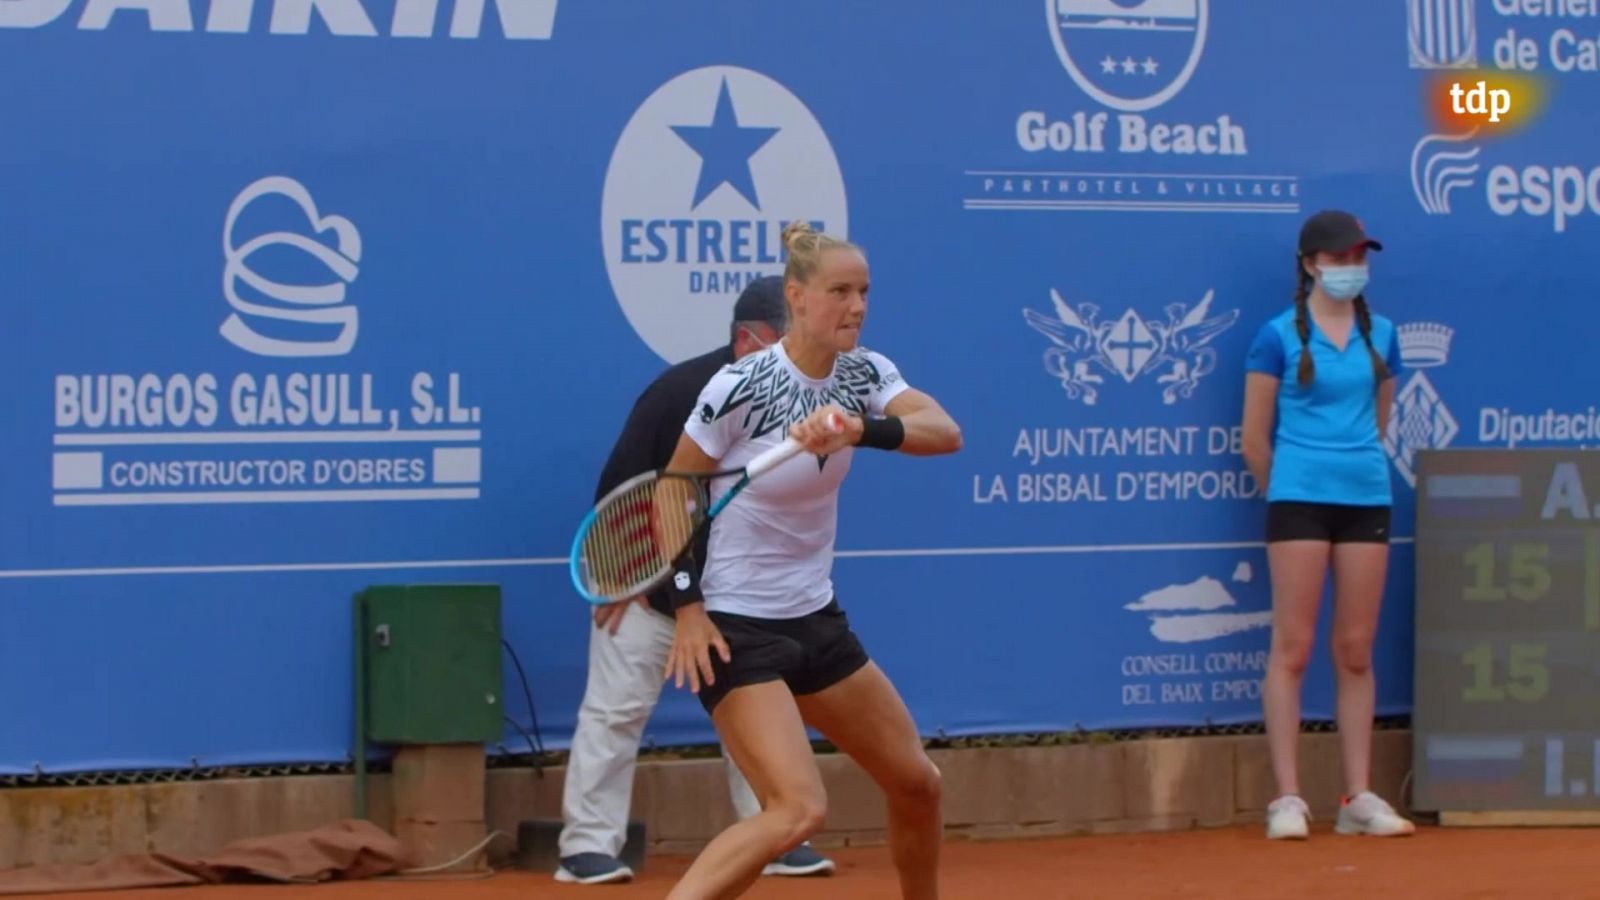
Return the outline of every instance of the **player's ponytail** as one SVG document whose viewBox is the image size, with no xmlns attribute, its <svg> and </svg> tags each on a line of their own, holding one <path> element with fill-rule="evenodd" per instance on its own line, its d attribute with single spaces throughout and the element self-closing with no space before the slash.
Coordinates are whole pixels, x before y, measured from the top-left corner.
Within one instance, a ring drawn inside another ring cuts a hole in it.
<svg viewBox="0 0 1600 900">
<path fill-rule="evenodd" d="M 1310 334 L 1310 321 L 1307 301 L 1313 279 L 1303 266 L 1303 257 L 1297 255 L 1296 262 L 1297 285 L 1294 297 L 1295 311 L 1295 326 L 1302 348 L 1297 374 L 1297 381 L 1302 386 L 1308 386 L 1314 379 L 1315 369 L 1309 344 Z"/>
<path fill-rule="evenodd" d="M 1381 384 L 1389 375 L 1388 368 L 1381 355 L 1376 351 L 1371 338 L 1371 320 L 1370 311 L 1363 294 L 1356 297 L 1353 302 L 1356 319 L 1360 334 L 1368 350 L 1374 375 L 1374 384 Z"/>
</svg>

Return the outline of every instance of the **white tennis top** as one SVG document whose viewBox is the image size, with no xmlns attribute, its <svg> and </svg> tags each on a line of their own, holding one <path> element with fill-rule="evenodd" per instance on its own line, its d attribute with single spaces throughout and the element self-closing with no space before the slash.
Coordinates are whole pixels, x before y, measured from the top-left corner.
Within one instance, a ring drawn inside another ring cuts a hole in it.
<svg viewBox="0 0 1600 900">
<path fill-rule="evenodd" d="M 822 459 L 804 451 L 751 482 L 713 521 L 700 584 L 707 610 L 772 619 L 798 618 L 825 607 L 833 597 L 831 574 L 836 529 L 838 490 L 849 469 L 854 448 L 847 447 Z M 739 467 L 787 438 L 790 427 L 829 402 L 855 415 L 882 415 L 888 402 L 908 388 L 891 360 L 862 347 L 837 356 L 831 376 L 820 380 L 807 377 L 792 364 L 780 342 L 722 368 L 703 389 L 684 432 L 723 469 Z M 711 486 L 713 503 L 732 486 L 734 478 L 723 478 Z"/>
</svg>

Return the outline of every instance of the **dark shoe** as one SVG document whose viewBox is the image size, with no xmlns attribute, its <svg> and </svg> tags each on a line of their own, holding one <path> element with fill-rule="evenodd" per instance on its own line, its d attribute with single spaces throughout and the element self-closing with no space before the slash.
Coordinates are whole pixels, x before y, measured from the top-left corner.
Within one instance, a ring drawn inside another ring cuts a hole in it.
<svg viewBox="0 0 1600 900">
<path fill-rule="evenodd" d="M 563 883 L 588 884 L 598 884 L 630 881 L 633 877 L 633 871 L 614 857 L 599 853 L 581 853 L 562 858 L 560 865 L 555 874 L 555 880 Z"/>
<path fill-rule="evenodd" d="M 766 866 L 761 874 L 794 877 L 831 874 L 835 869 L 835 864 L 831 860 L 815 851 L 808 845 L 802 844 Z"/>
</svg>

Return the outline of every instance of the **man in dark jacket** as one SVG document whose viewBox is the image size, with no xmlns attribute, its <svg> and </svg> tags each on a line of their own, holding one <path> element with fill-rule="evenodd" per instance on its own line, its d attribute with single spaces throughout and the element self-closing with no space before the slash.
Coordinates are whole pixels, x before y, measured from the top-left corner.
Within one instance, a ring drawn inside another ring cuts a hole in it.
<svg viewBox="0 0 1600 900">
<path fill-rule="evenodd" d="M 675 627 L 671 604 L 664 587 L 647 596 L 597 607 L 591 632 L 588 681 L 566 771 L 558 882 L 593 884 L 630 880 L 633 874 L 617 857 L 623 847 L 639 746 L 643 731 L 659 697 Z M 778 341 L 787 321 L 782 277 L 772 276 L 753 281 L 736 301 L 728 344 L 668 368 L 639 396 L 602 471 L 595 493 L 596 502 L 624 481 L 640 473 L 666 467 L 703 388 L 722 367 Z M 803 875 L 831 873 L 835 864 L 804 844 L 767 866 L 766 874 Z M 730 758 L 727 768 L 731 799 L 741 820 L 760 812 L 759 801 Z M 695 549 L 695 559 L 704 561 L 707 541 L 703 535 Z"/>
</svg>

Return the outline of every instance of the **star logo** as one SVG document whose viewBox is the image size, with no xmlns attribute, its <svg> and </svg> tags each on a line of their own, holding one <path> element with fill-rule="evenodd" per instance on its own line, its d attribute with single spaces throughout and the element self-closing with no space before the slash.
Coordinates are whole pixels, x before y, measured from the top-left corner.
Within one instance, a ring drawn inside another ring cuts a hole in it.
<svg viewBox="0 0 1600 900">
<path fill-rule="evenodd" d="M 702 126 L 680 125 L 672 127 L 673 132 L 702 158 L 692 206 L 697 207 L 724 183 L 731 187 L 757 209 L 761 209 L 749 163 L 750 158 L 781 130 L 774 127 L 744 127 L 739 124 L 728 87 L 727 79 L 723 77 L 711 124 Z"/>
<path fill-rule="evenodd" d="M 843 175 L 831 139 L 807 104 L 785 85 L 760 72 L 736 66 L 712 65 L 683 71 L 660 84 L 635 109 L 613 147 L 599 204 L 607 280 L 621 312 L 639 339 L 664 360 L 673 364 L 703 353 L 707 342 L 726 334 L 734 298 L 756 277 L 783 273 L 782 228 L 792 221 L 806 221 L 828 234 L 849 235 L 849 211 Z M 694 415 L 712 421 L 717 412 L 696 400 Z"/>
</svg>

